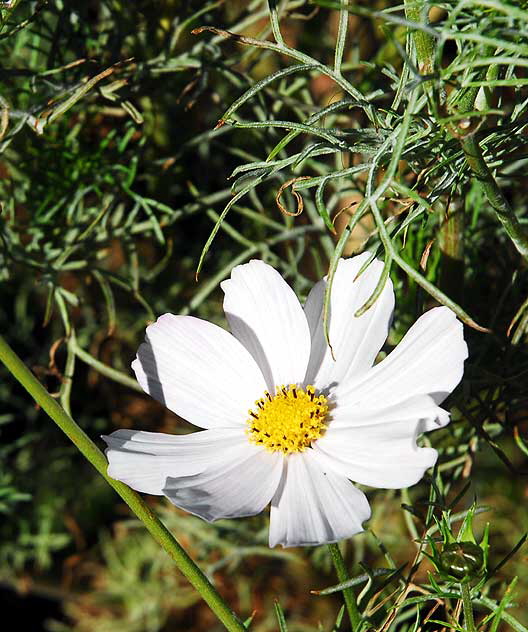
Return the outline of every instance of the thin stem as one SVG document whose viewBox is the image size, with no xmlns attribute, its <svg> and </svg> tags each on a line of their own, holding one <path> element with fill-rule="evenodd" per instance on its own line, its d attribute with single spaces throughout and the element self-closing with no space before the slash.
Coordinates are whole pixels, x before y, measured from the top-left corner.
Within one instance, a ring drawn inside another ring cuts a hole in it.
<svg viewBox="0 0 528 632">
<path fill-rule="evenodd" d="M 204 600 L 229 632 L 241 632 L 247 630 L 243 624 L 229 607 L 204 574 L 154 513 L 150 509 L 139 495 L 124 484 L 110 478 L 107 474 L 107 462 L 103 454 L 84 432 L 45 389 L 0 335 L 0 360 L 26 390 L 76 446 L 108 483 L 113 487 L 151 534 L 158 543 L 171 557 L 180 571 L 200 594 Z"/>
<path fill-rule="evenodd" d="M 342 0 L 342 9 L 340 10 L 339 19 L 338 31 L 336 43 L 334 62 L 334 71 L 336 75 L 341 75 L 341 68 L 345 46 L 348 27 L 349 13 L 347 9 L 348 0 Z"/>
<path fill-rule="evenodd" d="M 285 45 L 280 29 L 279 10 L 278 3 L 279 5 L 279 0 L 268 0 L 270 20 L 271 25 L 273 34 L 277 44 L 281 46 Z"/>
<path fill-rule="evenodd" d="M 100 374 L 139 392 L 143 392 L 137 381 L 123 372 L 105 364 L 80 347 L 75 337 L 73 338 L 71 343 L 73 352 L 78 358 L 90 366 Z"/>
<path fill-rule="evenodd" d="M 286 45 L 281 45 L 265 40 L 260 40 L 253 38 L 236 34 L 226 30 L 208 26 L 201 26 L 191 31 L 192 34 L 198 35 L 204 32 L 210 32 L 232 40 L 243 45 L 253 46 L 273 51 L 287 56 L 304 64 L 313 65 L 315 69 L 334 80 L 345 92 L 353 97 L 364 106 L 366 115 L 372 122 L 377 123 L 377 113 L 372 104 L 366 100 L 362 93 L 358 90 L 346 79 L 332 69 L 326 66 L 314 58 L 304 53 Z M 225 112 L 221 119 L 223 121 L 227 120 L 227 115 Z"/>
<path fill-rule="evenodd" d="M 469 583 L 467 582 L 460 582 L 460 588 L 462 599 L 465 623 L 465 628 L 467 632 L 477 632 L 474 621 L 472 601 L 471 599 Z"/>
<path fill-rule="evenodd" d="M 357 606 L 355 594 L 352 588 L 345 588 L 342 592 L 353 632 L 357 631 L 360 629 L 362 618 Z M 330 552 L 339 582 L 344 582 L 350 579 L 349 575 L 339 548 L 338 544 L 333 543 L 328 545 L 329 552 Z"/>
</svg>

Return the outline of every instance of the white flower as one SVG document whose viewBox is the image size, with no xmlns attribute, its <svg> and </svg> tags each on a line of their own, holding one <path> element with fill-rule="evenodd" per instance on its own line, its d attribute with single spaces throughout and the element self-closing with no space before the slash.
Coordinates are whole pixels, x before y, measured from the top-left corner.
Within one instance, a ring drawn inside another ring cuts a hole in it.
<svg viewBox="0 0 528 632">
<path fill-rule="evenodd" d="M 269 545 L 292 546 L 334 542 L 362 531 L 362 524 L 371 514 L 366 496 L 349 481 L 380 488 L 402 488 L 415 484 L 437 460 L 437 451 L 415 445 L 418 434 L 448 424 L 449 414 L 438 406 L 460 381 L 467 349 L 461 324 L 447 307 L 434 308 L 422 315 L 392 352 L 378 364 L 373 363 L 387 336 L 394 304 L 393 288 L 389 280 L 373 307 L 357 319 L 354 314 L 374 290 L 383 266 L 377 259 L 357 278 L 357 274 L 370 255 L 365 253 L 339 263 L 331 295 L 329 334 L 335 360 L 325 341 L 322 320 L 325 279 L 315 284 L 303 308 L 290 287 L 274 269 L 258 259 L 234 268 L 230 279 L 223 282 L 224 308 L 232 334 L 209 322 L 192 317 L 165 314 L 147 328 L 146 340 L 132 365 L 141 387 L 182 418 L 206 430 L 182 436 L 120 429 L 105 439 L 108 444 L 109 475 L 144 493 L 164 495 L 175 505 L 208 521 L 255 515 L 271 503 Z"/>
</svg>

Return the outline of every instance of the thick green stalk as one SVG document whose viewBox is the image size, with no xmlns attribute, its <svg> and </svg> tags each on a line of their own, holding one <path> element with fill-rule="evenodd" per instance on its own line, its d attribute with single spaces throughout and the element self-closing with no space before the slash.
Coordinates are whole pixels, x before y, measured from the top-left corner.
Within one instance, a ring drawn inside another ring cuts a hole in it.
<svg viewBox="0 0 528 632">
<path fill-rule="evenodd" d="M 464 279 L 464 239 L 465 215 L 463 206 L 458 199 L 448 204 L 446 209 L 441 208 L 441 221 L 439 235 L 439 243 L 442 256 L 440 279 L 439 285 L 442 290 L 457 302 L 463 297 Z"/>
<path fill-rule="evenodd" d="M 345 588 L 342 592 L 353 632 L 355 632 L 360 629 L 362 618 L 357 605 L 355 595 L 352 588 Z M 339 548 L 338 544 L 334 543 L 328 545 L 329 552 L 330 552 L 339 582 L 344 582 L 350 579 L 348 572 Z"/>
<path fill-rule="evenodd" d="M 460 588 L 462 599 L 464 615 L 464 619 L 465 627 L 466 632 L 477 632 L 475 626 L 473 612 L 473 607 L 470 592 L 469 582 L 460 582 Z"/>
<path fill-rule="evenodd" d="M 204 600 L 229 632 L 244 632 L 246 628 L 216 590 L 203 573 L 177 541 L 150 509 L 139 495 L 124 484 L 110 478 L 107 474 L 107 462 L 103 454 L 84 432 L 45 389 L 0 335 L 0 360 L 35 400 L 122 498 L 159 544 L 172 558 L 181 572 L 201 595 Z"/>
<path fill-rule="evenodd" d="M 435 45 L 434 38 L 428 33 L 419 29 L 415 29 L 412 35 L 417 55 L 418 67 L 420 74 L 429 75 L 433 73 Z M 420 24 L 424 21 L 427 23 L 427 9 L 424 1 L 410 0 L 405 0 L 405 13 L 407 20 Z"/>
<path fill-rule="evenodd" d="M 461 138 L 461 143 L 467 162 L 485 194 L 490 204 L 519 253 L 528 261 L 528 234 L 524 229 L 498 185 L 485 160 L 479 143 L 474 134 Z"/>
</svg>

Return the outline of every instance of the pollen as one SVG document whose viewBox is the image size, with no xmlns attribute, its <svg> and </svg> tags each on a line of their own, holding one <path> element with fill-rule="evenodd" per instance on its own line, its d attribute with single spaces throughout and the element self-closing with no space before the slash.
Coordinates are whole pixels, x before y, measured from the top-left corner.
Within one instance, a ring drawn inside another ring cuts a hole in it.
<svg viewBox="0 0 528 632">
<path fill-rule="evenodd" d="M 310 385 L 303 389 L 294 385 L 276 387 L 275 396 L 266 391 L 263 398 L 255 402 L 255 408 L 249 411 L 248 428 L 247 432 L 251 443 L 261 445 L 271 452 L 281 451 L 287 454 L 295 452 L 302 452 L 325 433 L 326 425 L 325 421 L 328 413 L 328 401 L 324 395 L 317 395 L 314 387 Z"/>
</svg>

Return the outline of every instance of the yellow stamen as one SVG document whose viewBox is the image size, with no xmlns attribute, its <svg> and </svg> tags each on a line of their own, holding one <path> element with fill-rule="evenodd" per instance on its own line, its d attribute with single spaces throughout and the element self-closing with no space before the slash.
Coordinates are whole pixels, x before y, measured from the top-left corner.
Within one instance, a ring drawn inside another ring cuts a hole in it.
<svg viewBox="0 0 528 632">
<path fill-rule="evenodd" d="M 328 402 L 324 395 L 316 395 L 314 387 L 310 385 L 303 389 L 293 384 L 288 387 L 284 386 L 276 387 L 276 393 L 273 397 L 266 391 L 263 398 L 256 401 L 256 412 L 250 409 L 248 423 L 248 433 L 250 442 L 261 445 L 271 452 L 280 451 L 285 453 L 302 452 L 314 441 L 323 435 L 326 428 L 325 420 L 328 412 Z"/>
</svg>

